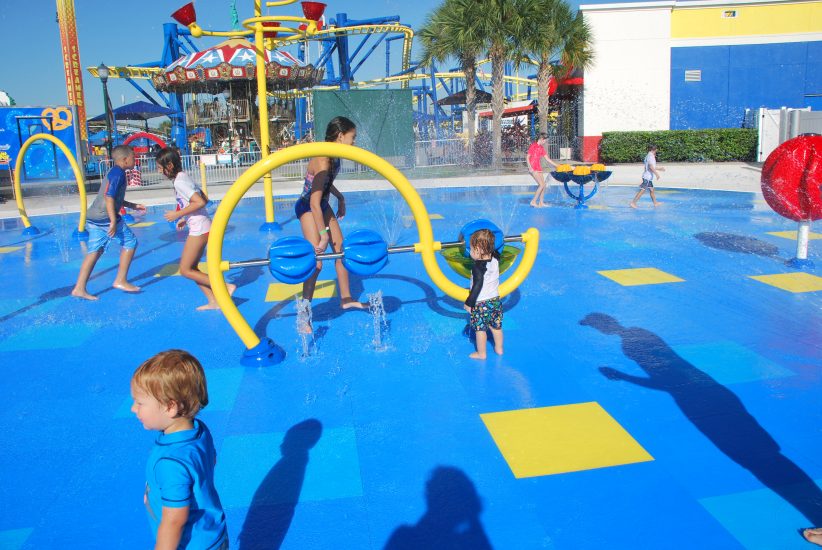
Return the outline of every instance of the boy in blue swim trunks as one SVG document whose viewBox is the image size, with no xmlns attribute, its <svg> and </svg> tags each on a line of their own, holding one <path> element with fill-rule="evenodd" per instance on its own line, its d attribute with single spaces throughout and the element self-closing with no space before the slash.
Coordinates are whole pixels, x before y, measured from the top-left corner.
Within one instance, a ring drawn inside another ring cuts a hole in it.
<svg viewBox="0 0 822 550">
<path fill-rule="evenodd" d="M 81 266 L 77 281 L 70 295 L 89 300 L 97 300 L 97 297 L 88 293 L 86 286 L 94 267 L 102 254 L 113 239 L 117 239 L 121 246 L 120 263 L 113 287 L 128 292 L 137 292 L 141 289 L 127 281 L 128 270 L 136 250 L 137 242 L 136 238 L 119 214 L 123 206 L 145 213 L 145 207 L 125 200 L 127 181 L 125 171 L 135 167 L 134 151 L 129 146 L 121 145 L 114 148 L 112 152 L 113 166 L 102 183 L 95 199 L 88 210 L 86 227 L 89 233 L 88 251 Z"/>
<path fill-rule="evenodd" d="M 168 350 L 151 357 L 136 370 L 131 381 L 132 411 L 142 423 L 145 429 L 159 431 L 147 464 L 144 502 L 151 526 L 156 538 L 156 548 L 226 550 L 229 545 L 224 512 L 214 484 L 214 470 L 216 463 L 216 451 L 211 435 L 206 425 L 195 417 L 199 410 L 208 404 L 208 392 L 204 372 L 198 360 L 184 350 Z"/>
</svg>

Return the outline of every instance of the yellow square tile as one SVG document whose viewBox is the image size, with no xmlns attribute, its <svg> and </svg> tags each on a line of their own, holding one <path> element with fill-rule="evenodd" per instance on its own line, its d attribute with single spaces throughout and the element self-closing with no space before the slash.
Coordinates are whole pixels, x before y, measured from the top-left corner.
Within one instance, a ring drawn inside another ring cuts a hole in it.
<svg viewBox="0 0 822 550">
<path fill-rule="evenodd" d="M 24 247 L 18 246 L 10 246 L 6 247 L 0 247 L 0 254 L 8 253 L 16 251 L 21 249 Z"/>
<path fill-rule="evenodd" d="M 608 206 L 607 205 L 597 204 L 590 204 L 592 205 L 587 205 L 589 209 L 594 210 L 607 210 Z"/>
<path fill-rule="evenodd" d="M 801 272 L 791 273 L 759 276 L 749 276 L 752 278 L 759 281 L 793 293 L 813 292 L 822 290 L 822 277 Z"/>
<path fill-rule="evenodd" d="M 767 234 L 791 240 L 797 240 L 797 231 L 783 231 L 779 232 L 768 232 Z M 822 234 L 818 233 L 810 232 L 809 235 L 809 240 L 822 239 Z"/>
<path fill-rule="evenodd" d="M 292 299 L 302 298 L 302 283 L 295 284 L 277 283 L 271 283 L 268 288 L 264 302 L 274 302 Z M 314 298 L 330 298 L 336 296 L 336 282 L 333 280 L 318 280 L 315 287 Z"/>
<path fill-rule="evenodd" d="M 482 419 L 499 449 L 517 479 L 600 468 L 655 460 L 652 456 L 614 419 L 596 402 L 480 414 Z"/>
<path fill-rule="evenodd" d="M 678 194 L 682 192 L 678 190 L 668 189 L 654 189 L 655 193 L 661 195 L 665 195 Z"/>
<path fill-rule="evenodd" d="M 141 222 L 137 223 L 131 224 L 128 226 L 131 228 L 135 228 L 148 227 L 153 225 L 157 222 Z"/>
<path fill-rule="evenodd" d="M 180 276 L 179 263 L 171 263 L 166 265 L 157 273 L 153 276 L 155 277 Z M 207 266 L 206 262 L 199 262 L 198 265 L 198 269 L 203 272 L 207 274 Z"/>
<path fill-rule="evenodd" d="M 677 282 L 682 282 L 685 280 L 655 268 L 634 268 L 632 269 L 610 270 L 600 271 L 596 272 L 614 281 L 623 286 L 633 286 Z"/>
</svg>

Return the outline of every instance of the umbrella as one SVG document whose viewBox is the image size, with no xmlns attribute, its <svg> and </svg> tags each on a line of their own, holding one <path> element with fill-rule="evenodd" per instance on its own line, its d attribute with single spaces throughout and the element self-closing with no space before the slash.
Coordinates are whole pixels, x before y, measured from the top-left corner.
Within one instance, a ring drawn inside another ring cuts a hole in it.
<svg viewBox="0 0 822 550">
<path fill-rule="evenodd" d="M 437 101 L 438 105 L 443 106 L 451 105 L 466 104 L 466 90 L 457 92 Z M 475 93 L 475 103 L 490 103 L 492 96 L 490 93 L 477 89 Z"/>
<path fill-rule="evenodd" d="M 153 118 L 164 116 L 168 116 L 175 113 L 175 110 L 144 101 L 138 101 L 133 103 L 124 105 L 117 108 L 112 111 L 117 120 L 139 120 L 146 121 Z M 105 121 L 105 114 L 101 114 L 89 119 L 91 121 Z"/>
</svg>

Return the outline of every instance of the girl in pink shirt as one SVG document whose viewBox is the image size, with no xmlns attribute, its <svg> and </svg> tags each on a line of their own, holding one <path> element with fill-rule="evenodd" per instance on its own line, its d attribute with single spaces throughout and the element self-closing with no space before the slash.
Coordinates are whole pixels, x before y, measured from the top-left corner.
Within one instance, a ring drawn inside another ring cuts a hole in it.
<svg viewBox="0 0 822 550">
<path fill-rule="evenodd" d="M 544 194 L 546 187 L 540 161 L 544 157 L 550 165 L 556 168 L 557 164 L 552 161 L 543 146 L 548 137 L 546 133 L 540 133 L 536 142 L 532 143 L 527 152 L 527 159 L 529 172 L 536 182 L 538 187 L 533 198 L 530 202 L 530 206 L 535 207 L 546 207 L 544 200 Z"/>
</svg>

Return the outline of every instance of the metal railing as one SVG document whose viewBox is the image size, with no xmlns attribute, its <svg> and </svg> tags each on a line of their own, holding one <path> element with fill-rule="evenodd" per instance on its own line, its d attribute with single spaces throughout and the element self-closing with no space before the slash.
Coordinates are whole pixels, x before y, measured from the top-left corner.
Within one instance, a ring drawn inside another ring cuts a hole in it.
<svg viewBox="0 0 822 550">
<path fill-rule="evenodd" d="M 230 183 L 235 181 L 251 166 L 261 159 L 260 151 L 245 151 L 243 152 L 221 154 L 217 153 L 188 155 L 182 156 L 183 170 L 200 182 L 200 163 L 204 165 L 208 183 Z M 461 138 L 419 141 L 414 146 L 413 168 L 422 168 L 442 166 L 471 166 L 474 162 L 472 152 L 467 143 Z M 158 171 L 154 156 L 141 156 L 137 158 L 136 164 L 140 171 L 140 187 L 172 187 L 171 181 Z M 545 148 L 551 158 L 555 160 L 569 160 L 571 155 L 573 145 L 566 137 L 552 136 L 547 140 Z M 305 176 L 309 159 L 304 159 L 286 164 L 273 170 L 271 174 L 274 179 L 301 179 Z M 503 150 L 502 164 L 511 166 L 521 164 L 524 168 L 526 161 L 526 150 Z M 343 160 L 341 170 L 342 174 L 368 171 L 368 169 L 351 161 Z M 112 161 L 104 160 L 99 163 L 99 174 L 103 177 L 112 166 Z M 403 158 L 387 159 L 401 169 L 407 167 L 402 165 Z"/>
<path fill-rule="evenodd" d="M 228 100 L 224 103 L 218 101 L 200 103 L 202 102 L 193 103 L 186 108 L 186 124 L 190 126 L 195 126 L 204 124 L 225 123 L 230 121 L 238 122 L 242 122 L 250 120 L 250 110 L 249 101 L 245 99 L 238 100 Z"/>
<path fill-rule="evenodd" d="M 468 142 L 458 138 L 450 139 L 419 141 L 415 142 L 414 166 L 420 168 L 426 167 L 441 166 L 468 165 L 472 163 L 472 157 L 470 148 Z"/>
</svg>

